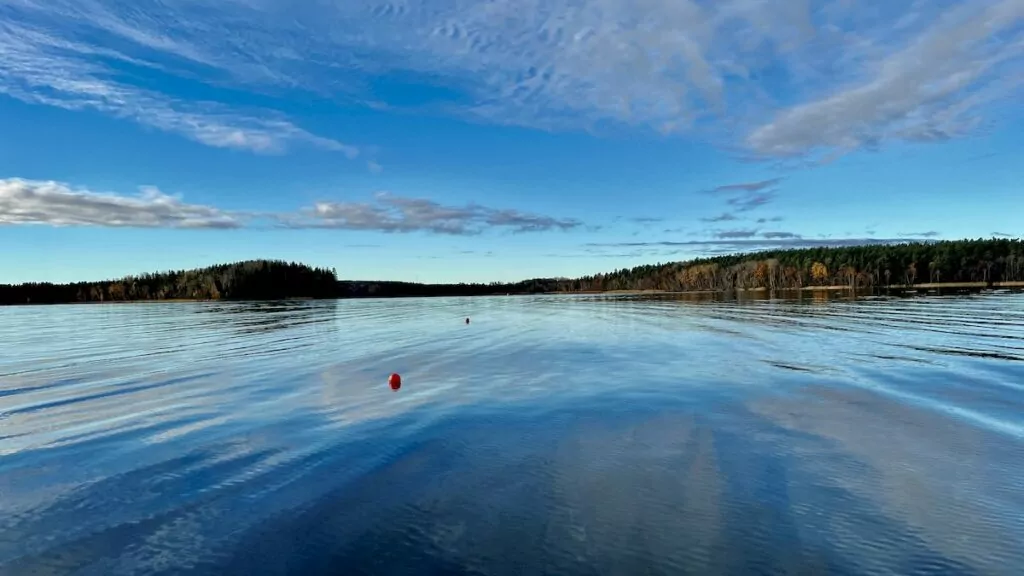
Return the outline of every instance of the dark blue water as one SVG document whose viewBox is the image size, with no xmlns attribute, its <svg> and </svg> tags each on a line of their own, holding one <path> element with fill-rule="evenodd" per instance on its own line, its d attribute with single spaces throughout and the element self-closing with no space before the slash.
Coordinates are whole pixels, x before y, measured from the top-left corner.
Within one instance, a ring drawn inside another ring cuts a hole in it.
<svg viewBox="0 0 1024 576">
<path fill-rule="evenodd" d="M 720 302 L 584 297 L 533 297 L 272 303 L 186 303 L 0 308 L 0 574 L 900 574 L 1020 574 L 1024 563 L 1024 295 L 993 295 L 949 298 Z M 395 393 L 385 383 L 390 371 L 401 372 L 405 385 Z"/>
</svg>

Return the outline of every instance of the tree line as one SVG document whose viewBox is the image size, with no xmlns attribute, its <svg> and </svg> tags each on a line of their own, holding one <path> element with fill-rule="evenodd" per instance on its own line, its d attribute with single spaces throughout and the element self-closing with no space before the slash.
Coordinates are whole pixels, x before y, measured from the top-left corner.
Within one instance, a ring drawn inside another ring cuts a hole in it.
<svg viewBox="0 0 1024 576">
<path fill-rule="evenodd" d="M 197 269 L 152 273 L 99 282 L 80 282 L 65 284 L 41 283 L 29 283 L 17 285 L 0 285 L 0 304 L 34 303 L 109 302 L 183 299 L 194 300 L 265 300 L 302 297 L 315 298 L 331 298 L 337 295 L 337 279 L 335 271 L 291 262 L 264 260 L 252 260 Z"/>
<path fill-rule="evenodd" d="M 810 286 L 839 286 L 855 288 L 904 287 L 930 283 L 982 283 L 986 285 L 1024 281 L 1024 242 L 1018 239 L 979 239 L 967 240 L 774 250 L 635 267 L 568 281 L 567 291 L 652 290 L 679 291 L 723 291 L 758 289 L 777 290 L 798 289 Z"/>
<path fill-rule="evenodd" d="M 113 280 L 62 284 L 48 283 L 27 283 L 16 285 L 0 285 L 0 304 L 42 304 L 166 300 L 273 300 L 297 298 L 356 298 L 379 297 L 463 296 L 556 292 L 560 288 L 556 280 L 540 279 L 509 283 L 426 284 L 390 281 L 339 281 L 335 270 L 312 267 L 299 263 L 270 260 L 252 260 L 197 269 L 150 273 Z"/>
<path fill-rule="evenodd" d="M 486 283 L 428 284 L 394 281 L 339 281 L 338 298 L 348 298 L 421 297 L 462 296 L 474 296 L 516 294 L 532 294 L 556 292 L 564 288 L 560 280 L 540 278 L 511 283 L 502 283 L 498 282 Z"/>
<path fill-rule="evenodd" d="M 61 284 L 43 283 L 0 285 L 0 304 L 98 302 L 183 299 L 196 300 L 268 300 L 294 298 L 341 298 L 486 295 L 631 290 L 688 291 L 777 290 L 798 289 L 809 286 L 840 286 L 864 289 L 921 285 L 925 283 L 979 283 L 989 286 L 1004 282 L 1024 282 L 1024 242 L 1018 239 L 979 239 L 969 240 L 775 250 L 642 266 L 573 279 L 532 279 L 514 283 L 423 284 L 406 282 L 338 280 L 336 270 L 274 260 L 254 260 L 190 270 L 146 274 L 108 281 Z"/>
</svg>

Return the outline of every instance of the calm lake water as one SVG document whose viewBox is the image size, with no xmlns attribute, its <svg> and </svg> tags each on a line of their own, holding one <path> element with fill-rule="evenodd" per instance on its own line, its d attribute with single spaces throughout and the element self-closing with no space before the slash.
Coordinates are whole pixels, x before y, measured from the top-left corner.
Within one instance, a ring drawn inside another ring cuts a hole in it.
<svg viewBox="0 0 1024 576">
<path fill-rule="evenodd" d="M 251 303 L 184 303 L 0 308 L 0 574 L 785 574 L 1020 574 L 1024 566 L 1024 295 L 884 299 L 722 302 L 562 296 Z M 403 375 L 402 390 L 393 393 L 385 382 L 390 371 Z"/>
</svg>

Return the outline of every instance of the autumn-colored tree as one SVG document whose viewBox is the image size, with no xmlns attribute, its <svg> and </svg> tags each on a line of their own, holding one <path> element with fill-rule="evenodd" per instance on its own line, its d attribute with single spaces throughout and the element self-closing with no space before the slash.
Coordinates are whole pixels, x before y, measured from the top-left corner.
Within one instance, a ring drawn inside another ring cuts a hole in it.
<svg viewBox="0 0 1024 576">
<path fill-rule="evenodd" d="M 811 267 L 811 276 L 814 281 L 820 284 L 825 282 L 829 277 L 829 271 L 825 264 L 815 261 Z"/>
<path fill-rule="evenodd" d="M 120 301 L 126 299 L 126 291 L 124 285 L 120 283 L 111 283 L 108 288 L 108 293 L 111 300 Z"/>
<path fill-rule="evenodd" d="M 758 286 L 766 286 L 768 280 L 769 270 L 768 264 L 762 261 L 757 263 L 754 272 L 754 278 Z"/>
</svg>

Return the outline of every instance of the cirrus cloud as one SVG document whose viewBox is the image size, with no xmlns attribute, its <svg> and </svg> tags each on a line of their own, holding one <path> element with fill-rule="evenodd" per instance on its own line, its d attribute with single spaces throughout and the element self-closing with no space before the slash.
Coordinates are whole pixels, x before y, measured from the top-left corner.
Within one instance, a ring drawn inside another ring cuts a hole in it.
<svg viewBox="0 0 1024 576">
<path fill-rule="evenodd" d="M 415 106 L 480 122 L 555 130 L 648 129 L 670 134 L 693 132 L 757 158 L 785 158 L 877 147 L 891 141 L 933 141 L 963 136 L 1012 111 L 1002 106 L 1018 98 L 1024 62 L 1024 4 L 1020 0 L 879 2 L 829 2 L 814 0 L 653 0 L 639 4 L 625 0 L 525 0 L 518 2 L 484 2 L 477 0 L 361 0 L 294 4 L 285 0 L 190 0 L 186 2 L 103 0 L 16 0 L 0 5 L 0 91 L 27 101 L 75 109 L 89 108 L 188 136 L 207 144 L 266 151 L 301 142 L 355 153 L 348 145 L 301 130 L 283 117 L 249 114 L 144 86 L 125 70 L 155 70 L 207 84 L 260 93 L 295 90 L 384 110 L 410 107 L 376 88 L 384 80 L 444 87 L 433 101 Z"/>
<path fill-rule="evenodd" d="M 887 238 L 866 238 L 850 237 L 842 238 L 808 237 L 793 233 L 766 232 L 757 237 L 758 233 L 748 235 L 746 230 L 732 236 L 727 230 L 725 238 L 719 234 L 712 234 L 713 238 L 692 240 L 674 241 L 588 243 L 583 245 L 584 248 L 641 249 L 666 249 L 681 253 L 713 255 L 731 252 L 755 252 L 765 250 L 791 249 L 825 247 L 842 247 L 934 242 L 935 240 L 923 240 L 919 238 L 895 237 Z"/>
<path fill-rule="evenodd" d="M 762 237 L 768 239 L 796 239 L 798 240 L 802 238 L 802 236 L 798 234 L 790 232 L 774 231 L 770 231 L 762 234 Z"/>
<path fill-rule="evenodd" d="M 740 197 L 732 198 L 727 201 L 727 204 L 734 207 L 737 212 L 745 212 L 750 211 L 769 203 L 775 198 L 775 192 L 771 191 L 770 192 L 758 193 Z"/>
<path fill-rule="evenodd" d="M 711 193 L 733 193 L 740 192 L 753 194 L 775 186 L 784 179 L 780 177 L 763 180 L 748 182 L 734 183 L 717 186 L 707 191 Z"/>
<path fill-rule="evenodd" d="M 1024 37 L 1020 25 L 1024 18 L 1024 3 L 1019 0 L 953 3 L 948 9 L 945 2 L 915 3 L 906 15 L 861 49 L 847 51 L 859 61 L 859 74 L 822 95 L 781 111 L 769 122 L 754 129 L 745 140 L 749 150 L 768 156 L 794 156 L 821 149 L 845 150 L 877 146 L 886 140 L 929 141 L 958 137 L 974 130 L 983 119 L 982 108 L 993 101 L 1010 97 L 1020 88 L 1024 50 Z M 917 33 L 903 34 L 899 22 L 907 23 L 904 29 L 918 29 Z"/>
<path fill-rule="evenodd" d="M 724 222 L 729 221 L 734 221 L 739 218 L 733 214 L 728 212 L 725 212 L 713 217 L 703 218 L 699 219 L 703 222 L 712 223 Z"/>
<path fill-rule="evenodd" d="M 46 105 L 73 111 L 93 110 L 162 131 L 180 135 L 210 147 L 236 149 L 265 154 L 280 153 L 295 145 L 305 145 L 342 153 L 350 159 L 360 154 L 357 147 L 308 132 L 272 110 L 241 111 L 220 102 L 190 99 L 136 85 L 120 70 L 125 67 L 160 69 L 161 65 L 82 39 L 72 40 L 78 27 L 75 22 L 62 22 L 68 27 L 47 28 L 38 23 L 25 23 L 60 6 L 46 7 L 26 1 L 0 7 L 0 93 L 28 103 Z M 146 46 L 144 32 L 135 31 L 126 25 L 117 29 Z M 149 49 L 171 48 L 175 43 L 148 38 Z M 72 17 L 73 12 L 63 12 L 54 16 Z M 86 19 L 82 24 L 89 25 L 88 14 L 82 14 Z"/>
<path fill-rule="evenodd" d="M 745 239 L 754 237 L 758 234 L 758 230 L 740 229 L 730 230 L 717 231 L 713 233 L 713 236 L 718 239 Z"/>
</svg>

